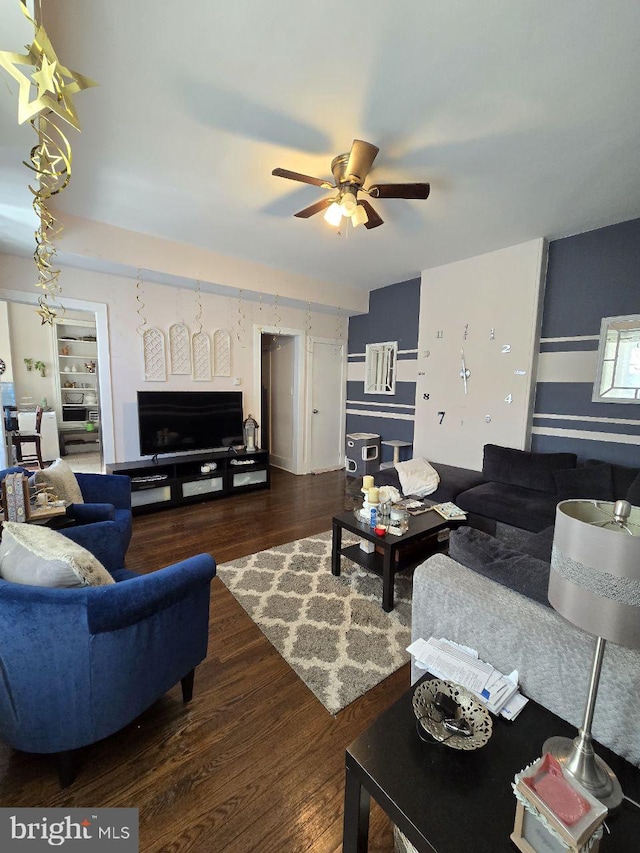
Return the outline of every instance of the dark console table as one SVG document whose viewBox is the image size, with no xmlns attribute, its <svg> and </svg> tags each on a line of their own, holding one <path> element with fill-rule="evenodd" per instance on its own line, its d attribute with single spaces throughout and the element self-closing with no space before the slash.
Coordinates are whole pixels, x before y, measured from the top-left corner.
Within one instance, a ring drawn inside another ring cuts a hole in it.
<svg viewBox="0 0 640 853">
<path fill-rule="evenodd" d="M 268 450 L 258 450 L 252 453 L 223 450 L 200 453 L 161 457 L 156 460 L 147 460 L 110 464 L 106 466 L 107 473 L 126 475 L 131 478 L 132 490 L 132 509 L 134 513 L 149 512 L 189 503 L 208 500 L 257 489 L 266 489 L 270 488 L 269 454 Z M 208 464 L 212 470 L 202 472 L 202 467 Z"/>
<path fill-rule="evenodd" d="M 442 745 L 422 742 L 416 731 L 416 720 L 412 707 L 413 687 L 353 742 L 346 751 L 346 766 L 343 853 L 366 853 L 368 846 L 369 800 L 372 795 L 418 851 L 435 851 L 439 853 L 513 853 L 516 849 L 510 840 L 517 802 L 510 786 L 515 774 L 540 756 L 544 740 L 550 735 L 575 736 L 577 730 L 531 700 L 513 723 L 494 717 L 493 735 L 486 746 L 474 752 L 462 752 Z M 640 834 L 640 810 L 625 800 L 618 813 L 608 816 L 607 823 L 612 833 L 604 837 L 601 846 L 602 852 L 625 853 L 638 849 Z M 618 775 L 624 793 L 636 802 L 640 800 L 640 770 L 596 743 L 596 750 Z"/>
</svg>

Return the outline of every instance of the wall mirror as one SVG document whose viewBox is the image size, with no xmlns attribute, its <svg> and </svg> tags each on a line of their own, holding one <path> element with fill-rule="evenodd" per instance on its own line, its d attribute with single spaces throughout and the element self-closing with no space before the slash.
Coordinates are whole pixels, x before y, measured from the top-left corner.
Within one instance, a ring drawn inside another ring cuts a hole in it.
<svg viewBox="0 0 640 853">
<path fill-rule="evenodd" d="M 594 385 L 592 400 L 598 402 L 640 403 L 640 314 L 615 317 L 603 318 L 601 325 L 596 378 Z"/>
<path fill-rule="evenodd" d="M 372 394 L 384 394 L 391 395 L 395 394 L 397 347 L 397 342 L 366 344 L 365 369 L 365 393 Z"/>
</svg>

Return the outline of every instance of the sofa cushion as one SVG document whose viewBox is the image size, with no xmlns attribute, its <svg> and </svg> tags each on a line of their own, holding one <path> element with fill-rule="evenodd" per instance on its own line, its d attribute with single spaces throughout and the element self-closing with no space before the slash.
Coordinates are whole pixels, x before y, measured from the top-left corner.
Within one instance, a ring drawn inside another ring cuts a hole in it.
<svg viewBox="0 0 640 853">
<path fill-rule="evenodd" d="M 635 506 L 640 506 L 640 474 L 639 472 L 635 479 L 627 491 L 626 498 L 629 502 Z"/>
<path fill-rule="evenodd" d="M 507 485 L 497 482 L 487 482 L 459 494 L 455 502 L 465 511 L 531 531 L 538 532 L 555 523 L 555 511 L 558 500 L 556 495 L 551 495 L 538 491 L 513 485 Z"/>
<path fill-rule="evenodd" d="M 556 496 L 556 485 L 553 475 L 554 471 L 576 467 L 576 453 L 537 453 L 488 444 L 484 448 L 482 476 L 485 481 L 517 486 L 550 494 Z"/>
<path fill-rule="evenodd" d="M 89 551 L 56 531 L 46 527 L 26 523 L 6 522 L 3 526 L 3 533 L 0 545 L 0 575 L 5 581 L 33 586 L 75 588 L 113 584 L 114 580 L 105 568 Z"/>
<path fill-rule="evenodd" d="M 595 499 L 609 501 L 614 499 L 612 468 L 608 463 L 601 463 L 600 465 L 555 471 L 554 476 L 557 488 L 557 496 L 559 501 L 575 499 Z"/>
<path fill-rule="evenodd" d="M 497 522 L 495 536 L 505 547 L 550 563 L 554 536 L 554 525 L 545 528 L 539 532 L 534 532 Z"/>
<path fill-rule="evenodd" d="M 628 496 L 628 491 L 640 473 L 640 469 L 616 464 L 611 464 L 613 480 L 613 500 L 624 499 L 632 500 Z M 585 467 L 595 467 L 602 464 L 602 460 L 588 459 L 585 463 Z"/>
<path fill-rule="evenodd" d="M 547 595 L 550 567 L 549 563 L 508 548 L 498 540 L 483 532 L 470 527 L 463 527 L 452 531 L 449 540 L 449 556 L 461 564 L 546 606 L 550 606 Z"/>
<path fill-rule="evenodd" d="M 38 471 L 30 478 L 30 482 L 34 485 L 48 485 L 59 499 L 78 504 L 84 502 L 81 490 L 74 473 L 68 464 L 63 459 L 57 459 L 48 468 Z"/>
</svg>

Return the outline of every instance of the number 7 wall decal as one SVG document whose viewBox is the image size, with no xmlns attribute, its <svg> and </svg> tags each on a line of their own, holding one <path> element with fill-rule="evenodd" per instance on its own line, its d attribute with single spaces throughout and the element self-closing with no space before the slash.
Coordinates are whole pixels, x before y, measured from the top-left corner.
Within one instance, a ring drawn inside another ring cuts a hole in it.
<svg viewBox="0 0 640 853">
<path fill-rule="evenodd" d="M 445 416 L 445 411 L 439 411 L 437 414 L 439 418 L 439 424 L 442 424 Z"/>
</svg>

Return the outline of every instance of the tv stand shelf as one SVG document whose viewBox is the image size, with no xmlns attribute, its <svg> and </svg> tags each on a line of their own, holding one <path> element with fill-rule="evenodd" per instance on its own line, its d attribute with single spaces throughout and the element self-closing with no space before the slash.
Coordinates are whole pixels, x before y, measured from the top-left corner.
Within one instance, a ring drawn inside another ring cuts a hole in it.
<svg viewBox="0 0 640 853">
<path fill-rule="evenodd" d="M 269 454 L 267 450 L 258 450 L 252 453 L 223 450 L 192 454 L 179 455 L 129 462 L 110 464 L 106 466 L 107 473 L 126 475 L 131 478 L 132 498 L 132 509 L 134 513 L 150 512 L 190 503 L 229 496 L 236 493 L 270 487 Z M 203 465 L 210 465 L 211 471 L 202 471 Z"/>
</svg>

